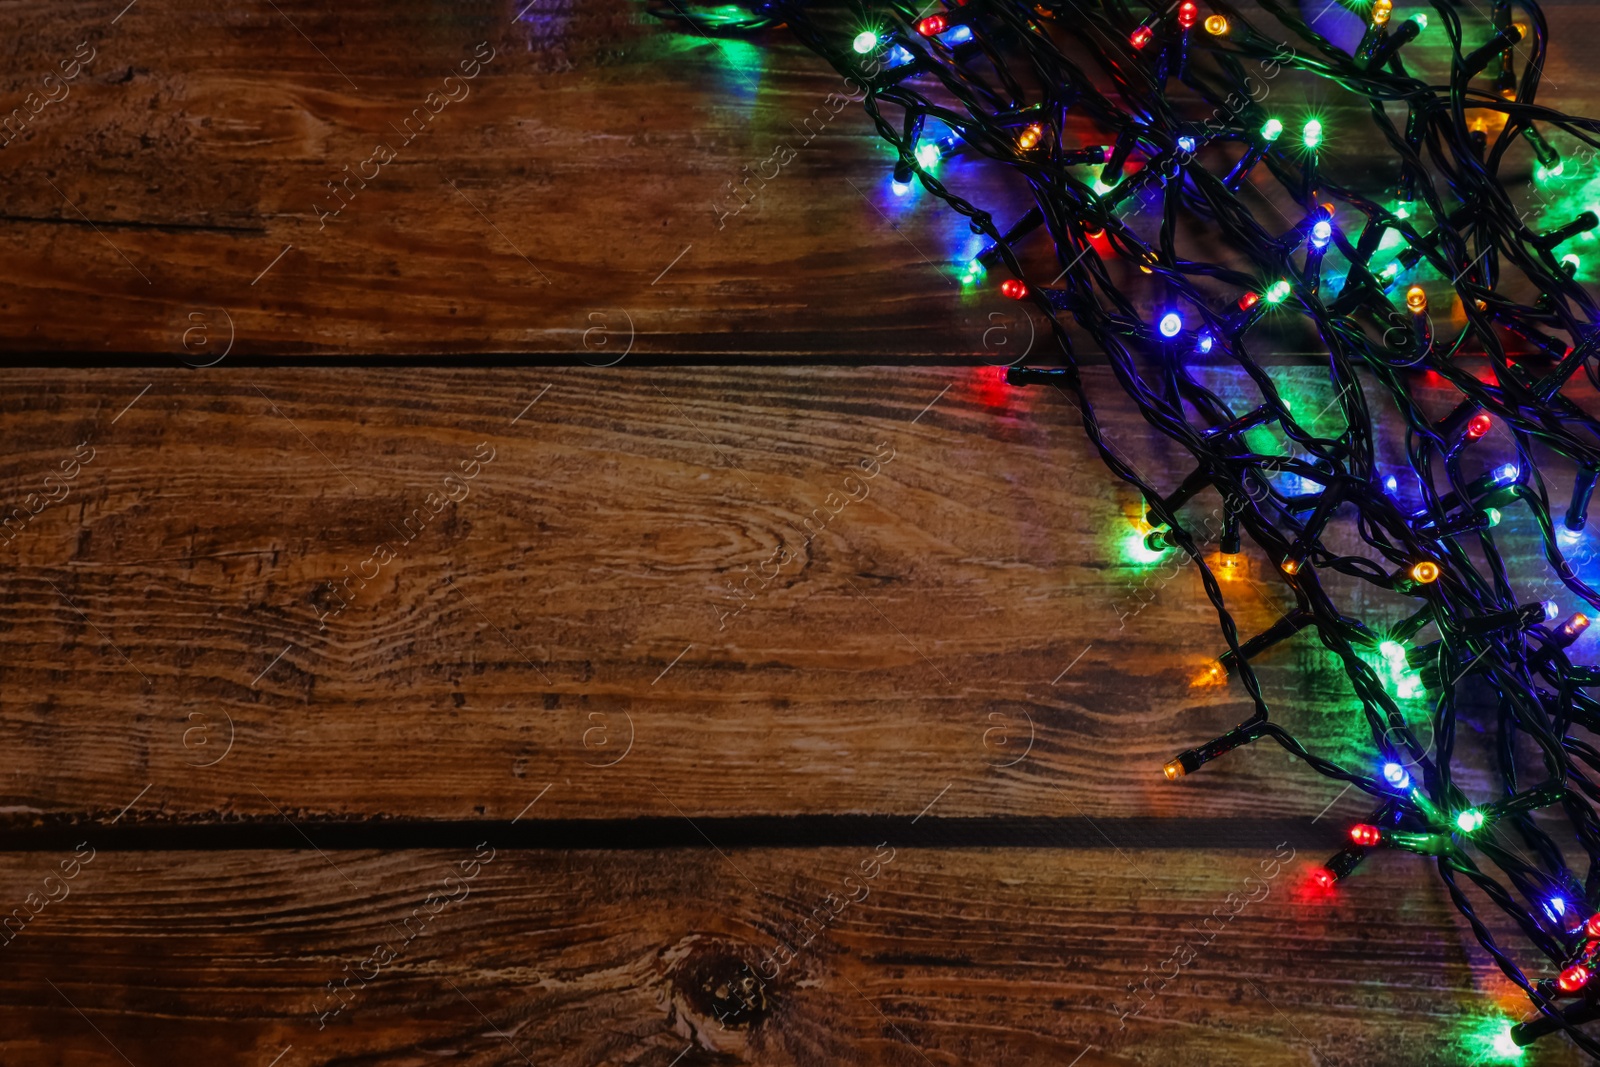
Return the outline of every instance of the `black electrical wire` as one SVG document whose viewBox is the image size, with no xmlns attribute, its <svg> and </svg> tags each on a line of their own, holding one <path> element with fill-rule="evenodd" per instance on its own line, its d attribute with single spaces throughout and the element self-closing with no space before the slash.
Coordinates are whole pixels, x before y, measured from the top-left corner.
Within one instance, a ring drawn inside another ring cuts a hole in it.
<svg viewBox="0 0 1600 1067">
<path fill-rule="evenodd" d="M 1348 4 L 1367 26 L 1354 51 L 1344 51 L 1283 2 L 1259 0 L 1274 25 L 1260 28 L 1227 1 L 1131 4 L 1123 0 L 952 0 L 951 7 L 778 1 L 747 5 L 747 20 L 669 4 L 672 20 L 750 34 L 779 26 L 864 88 L 863 105 L 899 164 L 989 241 L 977 263 L 1009 274 L 1003 289 L 1048 317 L 1062 359 L 1011 368 L 1013 384 L 1053 384 L 1072 397 L 1101 460 L 1148 502 L 1156 539 L 1193 559 L 1227 646 L 1219 662 L 1251 699 L 1254 713 L 1228 734 L 1181 753 L 1165 770 L 1176 780 L 1238 746 L 1268 737 L 1319 772 L 1373 796 L 1379 812 L 1322 871 L 1330 881 L 1348 875 L 1377 842 L 1434 857 L 1452 899 L 1487 952 L 1541 1013 L 1511 1031 L 1520 1044 L 1559 1029 L 1596 1058 L 1600 1043 L 1581 1028 L 1600 1013 L 1600 918 L 1600 777 L 1600 725 L 1600 669 L 1574 665 L 1565 652 L 1588 623 L 1580 614 L 1555 627 L 1540 603 L 1520 603 L 1492 529 L 1502 508 L 1526 508 L 1554 576 L 1590 607 L 1600 598 L 1565 558 L 1556 529 L 1581 530 L 1600 463 L 1600 422 L 1573 398 L 1578 370 L 1600 390 L 1598 306 L 1554 249 L 1600 222 L 1590 211 L 1538 233 L 1507 184 L 1517 167 L 1562 165 L 1549 135 L 1595 150 L 1600 122 L 1536 104 L 1550 30 L 1536 2 L 1492 0 L 1488 23 L 1441 0 L 1424 16 L 1394 21 L 1388 0 Z M 1311 751 L 1272 718 L 1250 657 L 1303 630 L 1338 658 L 1353 688 L 1383 773 L 1349 769 Z M 1328 175 L 1309 129 L 1297 145 L 1256 99 L 1257 88 L 1286 71 L 1318 80 L 1368 118 L 1386 150 L 1367 170 L 1409 207 L 1404 216 Z M 1242 639 L 1183 504 L 1208 486 L 1223 498 L 1225 554 L 1245 535 L 1280 569 L 1296 608 L 1268 634 Z M 1107 442 L 1079 368 L 1079 351 L 1098 351 L 1147 424 L 1187 450 L 1196 470 L 1177 493 L 1149 484 Z M 1273 330 L 1293 311 L 1319 336 L 1344 432 L 1324 437 L 1296 419 L 1274 383 Z M 1006 224 L 939 180 L 929 147 L 1008 171 L 1029 189 L 1033 206 Z M 1456 783 L 1459 692 L 1467 682 L 1494 700 L 1494 723 L 1481 733 L 1500 793 L 1471 801 Z M 1433 701 L 1426 746 L 1369 660 L 1379 649 L 1410 646 L 1406 657 Z M 1386 487 L 1378 469 L 1378 399 L 1394 404 L 1421 505 Z M 1343 613 L 1324 576 L 1340 589 L 1357 580 L 1411 604 L 1402 623 L 1374 627 Z M 1423 265 L 1441 277 L 1458 325 L 1436 334 L 1418 286 L 1396 307 L 1398 276 Z M 1403 56 L 1430 18 L 1448 43 L 1449 76 L 1413 74 Z M 1237 367 L 1260 395 L 1241 409 L 1202 385 L 1199 365 Z M 1539 462 L 1571 462 L 1579 473 L 1568 515 L 1554 519 Z M 1463 880 L 1510 918 L 1529 952 L 1503 949 L 1468 897 Z M 1469 472 L 1486 425 L 1509 431 L 1515 458 L 1484 475 Z M 1216 262 L 1180 257 L 1177 230 L 1184 219 L 1203 228 Z M 1264 427 L 1282 436 L 1287 452 L 1263 455 L 1245 442 L 1244 431 Z M 1043 248 L 1054 254 L 1049 284 L 1035 284 L 1022 264 Z M 1452 412 L 1431 418 L 1441 380 L 1460 395 Z M 1392 266 L 1378 267 L 1386 230 L 1403 239 Z M 1184 309 L 1172 335 L 1152 322 L 1165 307 Z M 1328 255 L 1348 267 L 1337 284 L 1324 269 Z M 1274 478 L 1297 474 L 1302 491 L 1288 494 Z M 1487 379 L 1463 365 L 1469 357 L 1488 362 Z M 1512 49 L 1528 47 L 1520 72 Z"/>
</svg>

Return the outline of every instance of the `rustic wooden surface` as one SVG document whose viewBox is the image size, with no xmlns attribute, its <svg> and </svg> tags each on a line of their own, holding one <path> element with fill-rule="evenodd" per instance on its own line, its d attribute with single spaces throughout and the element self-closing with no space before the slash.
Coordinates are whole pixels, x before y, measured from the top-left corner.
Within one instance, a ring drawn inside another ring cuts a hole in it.
<svg viewBox="0 0 1600 1067">
<path fill-rule="evenodd" d="M 724 357 L 891 363 L 1012 359 L 1034 333 L 1017 309 L 953 284 L 954 225 L 922 196 L 886 212 L 887 155 L 848 110 L 748 209 L 719 227 L 710 200 L 838 84 L 798 48 L 715 43 L 667 31 L 629 4 L 477 4 L 215 5 L 0 6 L 1 102 L 16 100 L 83 39 L 99 49 L 87 72 L 10 147 L 0 240 L 0 344 L 21 364 L 152 361 L 146 370 L 12 369 L 0 374 L 0 505 L 37 507 L 47 476 L 93 449 L 64 492 L 0 545 L 0 717 L 9 745 L 0 790 L 0 915 L 26 903 L 79 840 L 102 846 L 59 900 L 0 950 L 0 1062 L 7 1064 L 797 1064 L 1497 1064 L 1483 1035 L 1517 1004 L 1421 860 L 1382 856 L 1330 899 L 1306 891 L 1305 870 L 1365 807 L 1270 748 L 1243 750 L 1178 786 L 1160 779 L 1159 763 L 1245 714 L 1238 691 L 1192 684 L 1219 647 L 1195 577 L 1126 559 L 1139 502 L 1098 463 L 1061 393 L 1005 389 L 992 368 L 632 368 L 640 360 Z M 320 232 L 311 202 L 481 40 L 497 52 L 471 91 Z M 1324 752 L 1363 753 L 1328 708 L 1345 690 L 1317 650 L 1293 642 L 1261 663 L 1274 712 Z M 327 983 L 360 964 L 485 837 L 512 843 L 323 1029 Z M 1296 858 L 1123 1029 L 1131 992 L 1271 856 L 1280 829 Z M 494 457 L 338 616 L 323 587 L 356 569 L 484 443 Z M 729 991 L 873 854 L 880 826 L 897 858 L 770 981 Z M 485 357 L 575 364 L 522 369 L 246 369 L 246 360 Z M 1286 599 L 1268 566 L 1251 559 L 1227 589 L 1246 633 L 1274 622 Z M 1107 407 L 1111 438 L 1159 482 L 1187 473 L 1127 412 Z M 729 592 L 786 546 L 797 553 L 731 618 Z M 832 498 L 882 445 L 893 451 L 856 504 Z M 1557 47 L 1546 83 L 1581 85 L 1576 56 Z M 1577 1063 L 1553 1041 L 1520 1062 Z M 1554 6 L 1559 32 L 1581 9 Z"/>
<path fill-rule="evenodd" d="M 1311 899 L 1296 882 L 1297 857 L 1266 878 L 1278 850 L 1197 852 L 894 849 L 595 854 L 500 850 L 429 919 L 407 921 L 475 849 L 391 854 L 100 853 L 78 873 L 71 896 L 51 906 L 7 948 L 0 986 L 8 1009 L 0 1047 L 7 1063 L 145 1064 L 178 1063 L 400 1065 L 433 1063 L 589 1065 L 1034 1064 L 1201 1067 L 1494 1063 L 1475 1027 L 1509 996 L 1506 981 L 1463 952 L 1446 898 L 1403 857 L 1384 856 L 1362 877 L 1361 904 Z M 1194 954 L 1137 1014 L 1127 986 L 1174 970 L 1170 954 L 1186 939 Z M 45 873 L 41 856 L 6 861 L 4 887 L 22 894 Z M 1542 1066 L 1575 1062 L 1553 1044 L 1531 1051 L 1522 1062 Z M 326 985 L 358 972 L 341 999 Z"/>
</svg>

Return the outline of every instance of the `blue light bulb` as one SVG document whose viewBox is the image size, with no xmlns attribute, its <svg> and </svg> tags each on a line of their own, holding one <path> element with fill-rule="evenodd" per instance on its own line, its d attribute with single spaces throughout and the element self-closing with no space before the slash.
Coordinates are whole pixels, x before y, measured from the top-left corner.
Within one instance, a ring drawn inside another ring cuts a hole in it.
<svg viewBox="0 0 1600 1067">
<path fill-rule="evenodd" d="M 896 196 L 905 196 L 912 190 L 912 185 L 896 180 L 892 182 L 892 189 Z"/>
<path fill-rule="evenodd" d="M 890 51 L 888 55 L 889 67 L 898 66 L 911 62 L 913 58 L 912 53 L 901 45 L 895 45 Z"/>
<path fill-rule="evenodd" d="M 1384 479 L 1384 486 L 1387 491 L 1395 493 L 1398 489 L 1398 481 L 1395 475 L 1391 474 Z"/>
<path fill-rule="evenodd" d="M 1505 483 L 1514 482 L 1518 479 L 1520 471 L 1518 465 L 1514 463 L 1507 463 L 1496 469 L 1495 474 L 1495 480 Z"/>
<path fill-rule="evenodd" d="M 1200 353 L 1205 354 L 1210 352 L 1213 346 L 1213 338 L 1209 332 L 1205 331 L 1200 334 L 1198 341 L 1197 348 Z"/>
<path fill-rule="evenodd" d="M 973 34 L 971 28 L 965 25 L 960 25 L 951 30 L 943 39 L 946 44 L 959 44 L 972 40 Z"/>
<path fill-rule="evenodd" d="M 1196 150 L 1197 144 L 1196 140 L 1191 136 L 1182 136 L 1177 139 L 1177 146 L 1185 153 L 1192 153 Z"/>
<path fill-rule="evenodd" d="M 1328 220 L 1319 220 L 1313 227 L 1311 233 L 1313 243 L 1319 248 L 1325 246 L 1331 238 L 1332 226 Z"/>
<path fill-rule="evenodd" d="M 1553 599 L 1544 602 L 1543 607 L 1546 621 L 1554 620 L 1559 614 L 1559 604 Z"/>
<path fill-rule="evenodd" d="M 1575 544 L 1583 537 L 1583 530 L 1573 530 L 1567 527 L 1563 523 L 1557 530 L 1558 539 L 1562 544 L 1569 545 Z"/>
<path fill-rule="evenodd" d="M 1169 312 L 1160 319 L 1159 328 L 1162 335 L 1169 338 L 1178 334 L 1182 328 L 1183 321 L 1181 315 L 1176 312 Z"/>
<path fill-rule="evenodd" d="M 1404 767 L 1396 762 L 1387 762 L 1383 768 L 1384 779 L 1397 789 L 1404 790 L 1410 786 L 1410 778 Z"/>
</svg>

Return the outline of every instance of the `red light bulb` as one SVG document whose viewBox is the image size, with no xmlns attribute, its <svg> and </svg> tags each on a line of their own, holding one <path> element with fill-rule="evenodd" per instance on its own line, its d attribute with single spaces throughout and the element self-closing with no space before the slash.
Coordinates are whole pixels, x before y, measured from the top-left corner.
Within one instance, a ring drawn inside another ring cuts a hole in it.
<svg viewBox="0 0 1600 1067">
<path fill-rule="evenodd" d="M 1183 0 L 1178 9 L 1177 20 L 1181 28 L 1186 30 L 1192 28 L 1198 17 L 1198 6 L 1191 0 Z"/>
<path fill-rule="evenodd" d="M 1379 844 L 1382 838 L 1381 831 L 1375 826 L 1368 824 L 1358 824 L 1350 829 L 1350 837 L 1357 845 L 1366 846 L 1374 846 Z"/>
<path fill-rule="evenodd" d="M 1467 438 L 1475 440 L 1482 437 L 1489 432 L 1493 424 L 1490 416 L 1481 412 L 1474 415 L 1469 421 L 1466 428 Z"/>
<path fill-rule="evenodd" d="M 924 18 L 918 22 L 916 28 L 923 37 L 932 37 L 944 31 L 949 25 L 944 15 L 935 14 Z"/>
<path fill-rule="evenodd" d="M 1023 281 L 1016 279 L 1006 279 L 1001 284 L 1000 288 L 1003 295 L 1014 300 L 1023 300 L 1029 293 L 1028 286 Z"/>
<path fill-rule="evenodd" d="M 1587 935 L 1592 938 L 1600 938 L 1600 914 L 1596 914 L 1589 919 L 1587 923 L 1586 930 Z"/>
<path fill-rule="evenodd" d="M 1325 867 L 1316 867 L 1311 873 L 1312 881 L 1322 889 L 1331 889 L 1337 880 L 1337 876 L 1332 871 Z"/>
<path fill-rule="evenodd" d="M 1576 992 L 1585 986 L 1591 978 L 1591 972 L 1585 967 L 1581 965 L 1574 965 L 1561 972 L 1557 980 L 1557 985 L 1563 992 L 1570 993 Z"/>
<path fill-rule="evenodd" d="M 1238 307 L 1242 310 L 1248 311 L 1254 307 L 1258 303 L 1260 299 L 1259 295 L 1252 291 L 1247 293 L 1241 297 L 1238 303 Z"/>
<path fill-rule="evenodd" d="M 1150 41 L 1153 35 L 1152 30 L 1146 26 L 1140 26 L 1131 33 L 1130 37 L 1130 41 L 1136 49 L 1143 49 Z"/>
</svg>

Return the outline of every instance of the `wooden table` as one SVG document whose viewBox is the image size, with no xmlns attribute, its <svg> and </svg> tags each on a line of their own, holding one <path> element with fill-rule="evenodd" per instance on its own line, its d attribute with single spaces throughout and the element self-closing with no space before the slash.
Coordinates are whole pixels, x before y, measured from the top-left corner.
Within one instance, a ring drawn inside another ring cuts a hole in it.
<svg viewBox="0 0 1600 1067">
<path fill-rule="evenodd" d="M 1252 747 L 1175 786 L 1160 763 L 1246 714 L 1239 691 L 1191 684 L 1220 646 L 1192 569 L 1132 564 L 1123 550 L 1141 506 L 1093 456 L 1062 393 L 1005 388 L 995 367 L 1043 338 L 1015 305 L 955 280 L 972 238 L 925 195 L 889 192 L 889 155 L 854 108 L 843 111 L 737 214 L 727 192 L 840 83 L 792 42 L 711 41 L 663 27 L 630 3 L 394 3 L 212 5 L 147 0 L 3 8 L 6 107 L 46 84 L 68 88 L 8 144 L 0 275 L 5 503 L 37 512 L 8 524 L 0 633 L 0 711 L 10 743 L 0 840 L 0 913 L 23 907 L 0 957 L 0 1063 L 88 1065 L 725 1064 L 1490 1064 L 1488 1037 L 1521 996 L 1490 966 L 1425 863 L 1381 854 L 1331 897 L 1304 884 L 1364 806 L 1273 749 Z M 1353 754 L 1336 667 L 1294 644 L 1261 662 L 1277 712 L 1310 743 Z M 1287 597 L 1256 558 L 1229 592 L 1243 627 L 1265 628 Z M 1185 474 L 1177 458 L 1113 403 L 1107 423 L 1158 482 Z M 1560 35 L 1547 81 L 1592 92 Z M 1520 1062 L 1577 1063 L 1555 1040 Z M 93 52 L 71 83 L 43 76 Z M 1566 3 L 1550 16 L 1569 32 L 1581 9 Z"/>
</svg>

